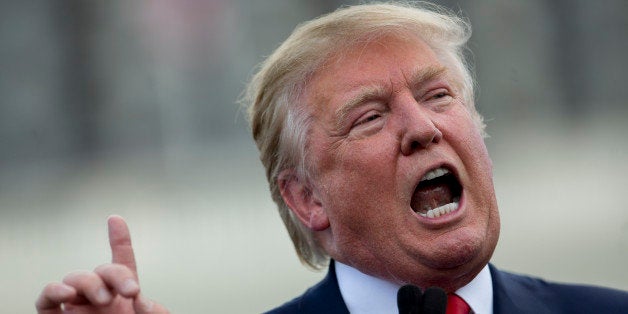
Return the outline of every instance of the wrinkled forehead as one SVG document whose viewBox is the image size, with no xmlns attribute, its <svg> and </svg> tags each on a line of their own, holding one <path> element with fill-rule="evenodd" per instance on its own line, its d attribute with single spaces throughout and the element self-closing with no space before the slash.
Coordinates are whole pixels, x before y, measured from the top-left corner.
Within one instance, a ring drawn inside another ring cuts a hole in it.
<svg viewBox="0 0 628 314">
<path fill-rule="evenodd" d="M 366 90 L 376 90 L 391 87 L 390 80 L 394 73 L 381 68 L 389 66 L 399 72 L 397 77 L 402 77 L 406 83 L 411 84 L 425 80 L 427 76 L 445 75 L 452 81 L 459 81 L 447 60 L 439 57 L 438 53 L 423 39 L 416 35 L 400 33 L 366 37 L 359 40 L 355 40 L 349 45 L 345 45 L 329 55 L 325 59 L 309 77 L 304 90 L 305 101 L 311 112 L 321 105 L 329 102 L 341 94 Z M 383 75 L 368 75 L 375 73 Z"/>
</svg>

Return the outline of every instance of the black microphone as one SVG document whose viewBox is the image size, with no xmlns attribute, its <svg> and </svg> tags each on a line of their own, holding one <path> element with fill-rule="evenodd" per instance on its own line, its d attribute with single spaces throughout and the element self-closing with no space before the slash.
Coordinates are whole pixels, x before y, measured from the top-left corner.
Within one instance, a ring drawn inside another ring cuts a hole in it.
<svg viewBox="0 0 628 314">
<path fill-rule="evenodd" d="M 447 299 L 447 295 L 445 291 L 441 288 L 437 287 L 431 287 L 426 289 L 423 295 L 423 314 L 446 314 Z"/>
<path fill-rule="evenodd" d="M 399 314 L 421 314 L 422 298 L 422 293 L 419 287 L 412 285 L 404 285 L 398 290 L 397 297 L 397 303 L 399 311 Z"/>
</svg>

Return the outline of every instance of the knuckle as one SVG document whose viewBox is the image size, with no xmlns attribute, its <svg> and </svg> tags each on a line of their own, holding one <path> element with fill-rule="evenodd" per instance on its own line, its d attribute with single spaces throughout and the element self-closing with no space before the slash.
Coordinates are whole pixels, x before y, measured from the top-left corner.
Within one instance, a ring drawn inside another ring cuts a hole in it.
<svg viewBox="0 0 628 314">
<path fill-rule="evenodd" d="M 54 293 L 61 285 L 62 284 L 55 282 L 51 282 L 53 283 L 49 283 L 43 288 L 42 293 L 42 295 L 47 296 L 48 296 Z"/>
<path fill-rule="evenodd" d="M 77 270 L 69 273 L 63 278 L 63 283 L 68 284 L 73 284 L 92 281 L 98 276 L 94 273 L 90 271 L 84 270 Z"/>
<path fill-rule="evenodd" d="M 118 264 L 107 263 L 109 264 L 104 264 L 99 266 L 94 269 L 94 272 L 102 277 L 118 276 L 122 275 L 126 273 L 126 267 L 122 265 Z"/>
<path fill-rule="evenodd" d="M 112 264 L 106 263 L 108 264 L 104 264 L 97 266 L 94 270 L 94 272 L 98 274 L 105 274 L 111 271 L 113 264 Z"/>
</svg>

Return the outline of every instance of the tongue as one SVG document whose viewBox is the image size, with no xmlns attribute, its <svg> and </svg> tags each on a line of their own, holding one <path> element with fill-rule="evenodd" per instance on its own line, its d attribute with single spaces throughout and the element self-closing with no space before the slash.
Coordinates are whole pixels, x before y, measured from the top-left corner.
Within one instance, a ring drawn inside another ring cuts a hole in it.
<svg viewBox="0 0 628 314">
<path fill-rule="evenodd" d="M 411 206 L 413 210 L 417 212 L 426 213 L 427 211 L 452 202 L 453 200 L 452 192 L 447 184 L 432 184 L 434 185 L 423 186 L 419 186 L 412 197 Z"/>
</svg>

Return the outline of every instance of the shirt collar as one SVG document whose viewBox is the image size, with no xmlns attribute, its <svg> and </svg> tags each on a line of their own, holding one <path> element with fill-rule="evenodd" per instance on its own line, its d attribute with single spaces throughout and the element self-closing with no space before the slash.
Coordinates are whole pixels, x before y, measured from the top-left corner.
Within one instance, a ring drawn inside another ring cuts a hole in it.
<svg viewBox="0 0 628 314">
<path fill-rule="evenodd" d="M 371 313 L 396 313 L 397 309 L 397 292 L 401 285 L 396 284 L 365 274 L 354 268 L 336 261 L 334 261 L 338 283 L 342 297 L 350 313 L 354 314 Z M 493 306 L 493 295 L 491 274 L 487 264 L 482 270 L 470 283 L 456 291 L 456 294 L 465 300 L 475 314 L 492 314 Z"/>
<path fill-rule="evenodd" d="M 470 306 L 474 313 L 479 314 L 493 314 L 493 298 L 492 279 L 489 267 L 486 265 L 476 277 L 468 284 L 457 290 L 456 294 L 462 298 Z"/>
</svg>

